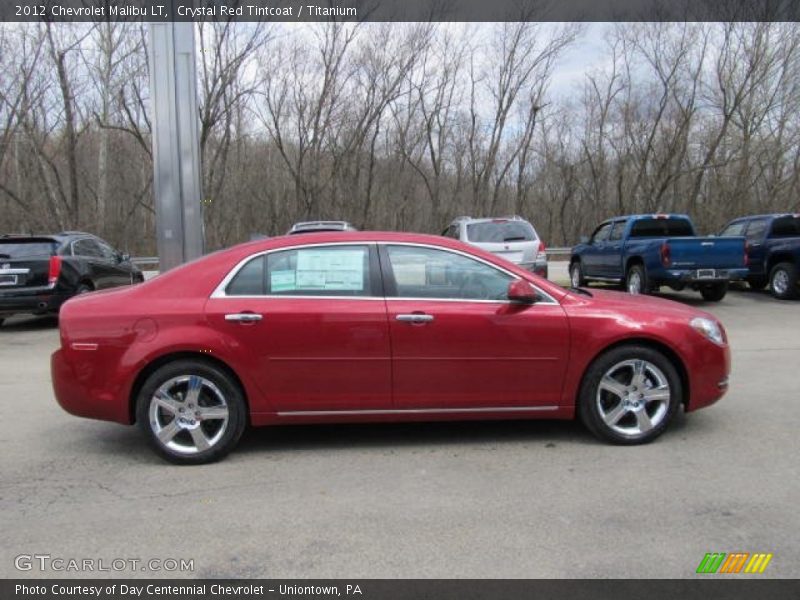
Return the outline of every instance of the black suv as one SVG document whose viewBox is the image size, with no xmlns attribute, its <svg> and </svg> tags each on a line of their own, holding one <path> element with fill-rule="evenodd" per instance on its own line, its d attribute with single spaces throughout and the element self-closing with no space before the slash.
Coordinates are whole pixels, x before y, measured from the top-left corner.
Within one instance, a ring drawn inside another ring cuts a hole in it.
<svg viewBox="0 0 800 600">
<path fill-rule="evenodd" d="M 137 283 L 144 280 L 142 272 L 130 262 L 130 257 L 120 253 L 103 240 L 91 234 L 80 232 L 64 232 L 54 235 L 0 235 L 0 324 L 9 316 L 22 313 L 39 314 L 57 314 L 61 305 L 72 296 L 90 291 Z"/>
</svg>

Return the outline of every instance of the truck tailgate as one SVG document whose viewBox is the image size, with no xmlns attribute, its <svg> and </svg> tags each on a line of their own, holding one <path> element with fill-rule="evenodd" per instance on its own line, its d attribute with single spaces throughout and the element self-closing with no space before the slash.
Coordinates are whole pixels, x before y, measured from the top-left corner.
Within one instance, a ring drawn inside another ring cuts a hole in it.
<svg viewBox="0 0 800 600">
<path fill-rule="evenodd" d="M 713 268 L 718 269 L 745 268 L 745 237 L 680 237 L 678 238 L 668 238 L 666 241 L 669 247 L 672 267 L 684 269 Z"/>
</svg>

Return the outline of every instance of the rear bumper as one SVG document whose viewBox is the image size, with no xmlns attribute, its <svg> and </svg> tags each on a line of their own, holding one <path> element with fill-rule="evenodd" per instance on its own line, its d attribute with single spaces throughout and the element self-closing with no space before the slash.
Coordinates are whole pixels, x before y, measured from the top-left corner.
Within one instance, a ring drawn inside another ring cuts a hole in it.
<svg viewBox="0 0 800 600">
<path fill-rule="evenodd" d="M 519 266 L 531 272 L 544 278 L 548 277 L 548 262 L 536 262 L 534 263 L 521 263 Z"/>
<path fill-rule="evenodd" d="M 78 416 L 127 424 L 132 422 L 127 403 L 119 401 L 119 395 L 108 389 L 98 380 L 90 359 L 79 361 L 75 360 L 67 361 L 62 348 L 51 355 L 51 371 L 53 388 L 57 402 L 66 412 Z"/>
<path fill-rule="evenodd" d="M 708 283 L 718 283 L 728 281 L 735 281 L 744 280 L 747 276 L 749 272 L 748 268 L 738 268 L 734 269 L 665 269 L 659 273 L 659 279 L 666 281 L 703 284 Z"/>
<path fill-rule="evenodd" d="M 64 302 L 73 296 L 62 292 L 56 292 L 49 288 L 34 288 L 27 290 L 16 290 L 0 291 L 0 316 L 5 317 L 17 314 L 36 314 L 57 313 Z"/>
</svg>

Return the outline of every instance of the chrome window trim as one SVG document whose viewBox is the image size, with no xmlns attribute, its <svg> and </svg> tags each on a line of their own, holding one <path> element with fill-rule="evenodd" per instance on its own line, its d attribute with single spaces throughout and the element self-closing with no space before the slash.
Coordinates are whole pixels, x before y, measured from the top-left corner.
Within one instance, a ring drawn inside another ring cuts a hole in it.
<svg viewBox="0 0 800 600">
<path fill-rule="evenodd" d="M 342 242 L 321 242 L 289 246 L 256 252 L 239 261 L 228 273 L 210 295 L 209 299 L 230 298 L 253 299 L 327 299 L 408 301 L 481 303 L 504 304 L 519 304 L 509 300 L 492 300 L 448 298 L 412 297 L 364 296 L 266 294 L 262 295 L 227 295 L 225 290 L 230 282 L 247 263 L 262 256 L 278 252 L 297 250 L 306 248 L 340 246 L 378 246 L 383 245 L 419 247 L 432 249 L 457 254 L 484 264 L 507 275 L 516 281 L 523 278 L 509 271 L 482 258 L 460 250 L 426 243 L 395 241 L 344 241 Z M 551 305 L 560 305 L 553 297 L 531 282 L 526 280 L 543 299 L 530 306 L 534 306 L 542 304 Z"/>
</svg>

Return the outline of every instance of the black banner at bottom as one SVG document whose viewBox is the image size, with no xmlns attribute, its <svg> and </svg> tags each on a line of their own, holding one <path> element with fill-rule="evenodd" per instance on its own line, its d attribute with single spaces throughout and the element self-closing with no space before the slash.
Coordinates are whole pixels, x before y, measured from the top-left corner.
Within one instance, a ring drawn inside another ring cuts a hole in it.
<svg viewBox="0 0 800 600">
<path fill-rule="evenodd" d="M 178 580 L 158 579 L 146 580 L 62 579 L 0 580 L 0 598 L 33 600 L 112 599 L 174 600 L 234 599 L 239 600 L 271 599 L 294 600 L 312 598 L 323 600 L 346 598 L 361 600 L 391 600 L 412 599 L 449 600 L 534 598 L 538 600 L 561 599 L 577 600 L 590 599 L 622 600 L 627 599 L 734 600 L 743 599 L 797 600 L 800 596 L 800 580 L 750 579 L 718 579 L 664 580 L 465 580 L 419 579 L 397 580 L 379 579 L 305 580 Z"/>
</svg>

